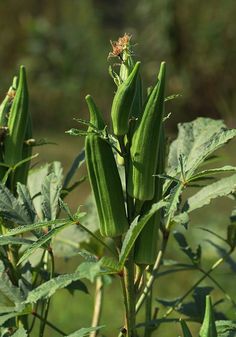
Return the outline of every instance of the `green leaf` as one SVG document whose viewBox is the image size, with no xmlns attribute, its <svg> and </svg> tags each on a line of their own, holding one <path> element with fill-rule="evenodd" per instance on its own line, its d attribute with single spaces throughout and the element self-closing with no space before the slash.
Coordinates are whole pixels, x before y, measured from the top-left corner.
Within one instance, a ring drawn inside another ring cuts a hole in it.
<svg viewBox="0 0 236 337">
<path fill-rule="evenodd" d="M 59 179 L 58 178 L 54 172 L 51 172 L 45 179 L 41 187 L 41 197 L 42 209 L 45 219 L 50 220 L 55 220 L 57 215 L 58 206 L 61 188 L 61 180 Z"/>
<path fill-rule="evenodd" d="M 181 319 L 180 318 L 181 328 L 182 326 L 183 337 L 192 337 L 192 335 L 185 321 Z"/>
<path fill-rule="evenodd" d="M 226 320 L 219 320 L 217 321 L 216 322 L 217 336 L 220 337 L 236 337 L 236 321 Z"/>
<path fill-rule="evenodd" d="M 0 183 L 0 214 L 3 218 L 16 223 L 18 224 L 22 224 L 23 225 L 31 223 L 31 219 L 29 215 L 19 202 L 10 191 L 7 187 Z"/>
<path fill-rule="evenodd" d="M 68 224 L 68 219 L 55 219 L 57 220 L 48 221 L 44 221 L 31 224 L 23 226 L 19 226 L 15 228 L 8 230 L 4 235 L 0 236 L 1 237 L 5 237 L 12 236 L 25 233 L 31 231 L 44 227 L 49 227 L 53 225 L 60 226 L 58 225 Z M 71 221 L 71 224 L 75 223 Z"/>
<path fill-rule="evenodd" d="M 204 319 L 200 330 L 199 335 L 201 337 L 217 337 L 217 333 L 214 315 L 213 305 L 212 307 L 211 299 L 210 295 L 207 295 L 206 298 L 206 302 Z"/>
<path fill-rule="evenodd" d="M 63 189 L 67 188 L 71 180 L 75 174 L 76 172 L 81 166 L 85 161 L 85 152 L 83 148 L 82 150 L 79 154 L 74 160 L 68 172 L 65 177 L 63 185 Z"/>
<path fill-rule="evenodd" d="M 177 139 L 171 144 L 169 153 L 168 162 L 169 169 L 167 173 L 172 176 L 175 176 L 180 173 L 179 156 L 182 155 L 186 158 L 186 172 L 188 172 L 187 178 L 189 179 L 200 165 L 215 151 L 231 139 L 236 136 L 236 129 L 229 130 L 222 121 L 205 118 L 200 117 L 193 121 L 188 123 L 179 124 L 178 127 L 179 131 Z"/>
<path fill-rule="evenodd" d="M 214 183 L 202 188 L 201 190 L 188 199 L 184 208 L 188 213 L 194 210 L 202 207 L 210 203 L 212 199 L 228 195 L 236 190 L 236 174 L 229 177 L 223 178 Z"/>
<path fill-rule="evenodd" d="M 35 221 L 36 216 L 36 212 L 30 195 L 28 187 L 18 182 L 17 184 L 17 188 L 18 200 L 19 202 L 23 207 L 28 215 L 28 216 L 30 219 L 30 223 L 34 223 Z"/>
<path fill-rule="evenodd" d="M 13 337 L 28 337 L 27 331 L 22 327 L 21 327 L 18 329 L 17 330 L 12 336 Z"/>
<path fill-rule="evenodd" d="M 67 225 L 70 225 L 74 222 L 70 221 L 69 222 L 61 224 L 56 227 L 55 227 L 52 229 L 47 233 L 42 236 L 27 248 L 24 253 L 19 260 L 17 264 L 18 265 L 21 263 L 31 255 L 39 248 L 43 248 L 41 247 L 47 242 Z"/>
<path fill-rule="evenodd" d="M 9 245 L 7 244 L 16 245 L 28 245 L 34 243 L 34 241 L 27 239 L 16 237 L 10 237 L 0 236 L 0 246 Z"/>
<path fill-rule="evenodd" d="M 121 269 L 119 264 L 117 260 L 116 260 L 111 257 L 103 256 L 100 261 L 101 261 L 102 266 L 106 269 L 108 269 L 108 273 L 116 273 L 120 271 L 120 269 Z M 105 273 L 107 273 L 106 271 Z"/>
<path fill-rule="evenodd" d="M 90 335 L 90 334 L 92 331 L 96 331 L 106 326 L 104 325 L 101 326 L 93 327 L 86 328 L 82 328 L 67 336 L 64 337 L 82 337 Z"/>
<path fill-rule="evenodd" d="M 13 304 L 17 305 L 23 301 L 24 299 L 20 291 L 20 289 L 13 285 L 9 278 L 4 265 L 2 261 L 0 261 L 0 293 L 4 296 L 6 300 L 8 305 L 12 307 Z"/>
<path fill-rule="evenodd" d="M 234 172 L 236 171 L 236 167 L 235 167 L 228 165 L 220 168 L 218 168 L 205 170 L 197 173 L 191 177 L 188 181 L 188 182 L 192 181 L 199 180 L 202 178 L 205 178 L 209 176 L 215 175 L 221 173 L 225 173 Z"/>
<path fill-rule="evenodd" d="M 125 261 L 133 246 L 138 236 L 146 224 L 153 215 L 155 213 L 160 209 L 166 206 L 167 204 L 168 203 L 162 200 L 157 203 L 153 204 L 152 208 L 143 216 L 142 217 L 138 222 L 134 221 L 131 225 L 125 236 L 121 250 L 119 257 L 119 261 L 120 269 L 124 266 Z"/>
<path fill-rule="evenodd" d="M 62 289 L 66 287 L 73 282 L 84 278 L 88 279 L 93 282 L 96 276 L 100 275 L 101 269 L 101 262 L 83 262 L 77 269 L 74 273 L 61 275 L 51 279 L 29 292 L 26 301 L 23 303 L 35 303 L 40 300 L 50 298 L 57 290 Z"/>
</svg>

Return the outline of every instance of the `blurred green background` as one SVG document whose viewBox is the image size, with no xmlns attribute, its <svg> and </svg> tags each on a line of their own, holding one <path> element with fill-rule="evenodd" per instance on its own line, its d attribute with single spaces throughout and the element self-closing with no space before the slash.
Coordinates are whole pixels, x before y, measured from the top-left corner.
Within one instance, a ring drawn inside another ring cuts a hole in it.
<svg viewBox="0 0 236 337">
<path fill-rule="evenodd" d="M 33 118 L 35 136 L 47 138 L 58 145 L 49 145 L 38 149 L 41 161 L 61 160 L 66 169 L 83 145 L 83 140 L 74 138 L 63 133 L 74 125 L 73 117 L 88 118 L 84 97 L 87 93 L 91 94 L 104 113 L 108 122 L 111 102 L 115 88 L 108 72 L 108 54 L 111 49 L 109 40 L 115 40 L 126 32 L 132 34 L 136 58 L 142 60 L 142 74 L 146 85 L 153 84 L 160 62 L 166 60 L 168 68 L 167 95 L 180 93 L 182 96 L 168 105 L 168 112 L 172 111 L 172 116 L 168 123 L 170 134 L 176 133 L 176 122 L 188 121 L 198 116 L 205 116 L 224 119 L 229 127 L 236 127 L 235 109 L 236 105 L 235 85 L 236 69 L 236 45 L 235 41 L 236 31 L 235 19 L 236 15 L 236 7 L 235 0 L 198 0 L 117 0 L 113 2 L 108 0 L 0 0 L 0 98 L 3 98 L 20 64 L 24 64 L 27 68 L 30 94 L 30 108 Z M 61 291 L 53 298 L 50 319 L 68 332 L 83 326 L 89 326 L 93 296 L 77 293 L 73 298 L 65 291 Z M 115 284 L 109 286 L 102 323 L 111 323 L 105 332 L 107 336 L 115 336 L 121 323 L 122 300 Z M 202 215 L 208 218 L 208 223 L 213 226 L 217 225 L 224 235 L 232 202 L 225 201 L 224 203 L 215 202 L 212 207 L 196 214 L 192 222 L 196 225 L 205 225 Z M 178 275 L 168 286 L 165 277 L 160 285 L 161 292 L 160 297 L 176 296 L 184 290 L 191 278 Z M 89 193 L 88 183 L 84 183 L 82 187 L 71 195 L 70 202 L 73 208 L 84 202 Z M 71 271 L 77 263 L 77 258 L 67 263 L 61 259 L 58 264 L 60 271 Z M 227 164 L 236 164 L 234 144 L 223 155 Z M 168 258 L 174 258 L 177 251 L 173 250 L 168 252 Z M 52 330 L 48 330 L 48 336 L 58 336 Z M 231 271 L 226 267 L 223 275 L 230 275 Z M 219 274 L 219 276 L 224 282 L 226 278 Z M 189 235 L 197 236 L 194 230 Z M 177 335 L 178 327 L 174 326 L 177 332 L 171 335 Z M 226 283 L 226 288 L 232 284 Z M 229 277 L 230 282 L 235 281 Z"/>
</svg>

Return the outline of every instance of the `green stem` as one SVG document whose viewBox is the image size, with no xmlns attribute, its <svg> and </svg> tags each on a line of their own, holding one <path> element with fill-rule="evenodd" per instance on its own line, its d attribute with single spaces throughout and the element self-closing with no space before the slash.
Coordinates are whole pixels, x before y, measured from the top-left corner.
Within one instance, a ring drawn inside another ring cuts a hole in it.
<svg viewBox="0 0 236 337">
<path fill-rule="evenodd" d="M 145 311 L 145 321 L 148 322 L 152 320 L 152 299 L 153 291 L 152 287 L 151 289 L 147 295 L 146 300 Z M 152 330 L 150 326 L 146 326 L 145 329 L 144 333 L 144 337 L 150 337 L 152 333 Z M 151 277 L 151 271 L 148 270 L 147 273 L 147 280 L 148 282 Z"/>
<path fill-rule="evenodd" d="M 49 311 L 50 303 L 50 299 L 48 299 L 47 301 L 46 299 L 44 314 L 42 323 L 40 328 L 40 332 L 39 336 L 42 337 L 43 337 L 45 328 L 46 326 L 47 319 Z M 51 248 L 49 248 L 48 253 L 50 256 L 51 263 L 50 268 L 50 279 L 52 279 L 54 274 L 55 267 L 54 256 L 52 251 Z M 47 264 L 48 266 L 48 263 Z"/>
<path fill-rule="evenodd" d="M 124 292 L 123 294 L 126 305 L 126 317 L 125 321 L 126 337 L 135 337 L 136 334 L 135 329 L 136 314 L 135 313 L 135 302 L 136 298 L 135 293 L 134 278 L 135 280 L 134 269 L 134 264 L 133 249 L 129 255 L 126 262 L 124 269 Z M 127 192 L 128 179 L 129 165 L 129 149 L 125 145 L 123 136 L 118 138 L 119 142 L 121 151 L 124 157 L 126 187 L 127 216 L 129 224 L 130 226 L 133 220 L 134 205 L 133 198 L 131 198 Z"/>
<path fill-rule="evenodd" d="M 135 297 L 134 276 L 134 267 L 133 256 L 133 252 L 131 252 L 127 260 L 126 264 L 124 268 L 124 279 L 126 292 L 127 304 L 126 319 L 126 323 L 127 337 L 134 337 L 135 335 L 135 316 L 136 318 L 135 309 Z"/>
<path fill-rule="evenodd" d="M 93 316 L 91 325 L 92 327 L 96 327 L 99 326 L 101 317 L 103 300 L 104 290 L 103 278 L 100 276 L 98 276 L 96 280 L 95 299 Z M 92 337 L 96 337 L 98 332 L 95 330 L 96 331 L 92 331 L 89 336 Z"/>
</svg>

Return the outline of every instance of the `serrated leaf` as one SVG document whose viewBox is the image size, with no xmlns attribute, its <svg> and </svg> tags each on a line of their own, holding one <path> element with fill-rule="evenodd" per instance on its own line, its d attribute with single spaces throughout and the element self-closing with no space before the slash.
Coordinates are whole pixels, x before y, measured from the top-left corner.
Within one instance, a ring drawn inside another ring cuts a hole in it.
<svg viewBox="0 0 236 337">
<path fill-rule="evenodd" d="M 70 274 L 66 274 L 58 276 L 42 284 L 36 288 L 29 292 L 25 303 L 36 303 L 38 300 L 50 298 L 57 290 L 62 289 L 66 287 L 73 282 L 74 282 L 83 278 L 89 279 L 90 281 L 94 281 L 94 278 L 99 275 L 101 271 L 101 267 L 99 262 L 93 263 L 95 262 L 83 262 L 77 269 L 74 273 Z"/>
<path fill-rule="evenodd" d="M 106 326 L 104 325 L 101 326 L 93 327 L 86 328 L 82 328 L 67 336 L 64 337 L 82 337 L 90 335 L 90 334 L 92 331 L 96 331 Z"/>
<path fill-rule="evenodd" d="M 27 331 L 22 327 L 21 327 L 18 329 L 17 330 L 12 336 L 13 337 L 28 337 Z"/>
<path fill-rule="evenodd" d="M 42 209 L 45 219 L 50 220 L 55 220 L 57 215 L 58 206 L 61 188 L 62 188 L 61 184 L 61 180 L 59 179 L 58 178 L 54 172 L 51 172 L 45 179 L 41 187 L 41 201 Z"/>
<path fill-rule="evenodd" d="M 2 261 L 0 261 L 0 293 L 3 294 L 6 299 L 7 299 L 9 306 L 16 305 L 17 305 L 23 301 L 24 300 L 20 291 L 20 289 L 13 285 L 9 278 L 4 265 Z"/>
<path fill-rule="evenodd" d="M 49 227 L 53 225 L 61 225 L 66 224 L 68 223 L 68 219 L 55 219 L 57 220 L 48 221 L 44 221 L 31 224 L 23 226 L 19 226 L 15 228 L 8 230 L 4 235 L 0 236 L 1 237 L 5 237 L 12 236 L 25 233 L 31 231 L 44 227 Z M 75 222 L 71 222 L 72 225 Z"/>
<path fill-rule="evenodd" d="M 19 202 L 25 210 L 28 215 L 29 219 L 30 219 L 30 223 L 34 223 L 35 221 L 36 216 L 36 212 L 30 195 L 29 190 L 27 186 L 22 184 L 19 181 L 17 184 L 17 188 L 18 200 Z"/>
<path fill-rule="evenodd" d="M 28 245 L 34 243 L 34 241 L 27 239 L 16 237 L 10 237 L 0 236 L 0 246 L 9 245 L 7 244 L 16 245 Z"/>
<path fill-rule="evenodd" d="M 199 335 L 201 337 L 217 337 L 217 333 L 214 315 L 214 312 L 213 307 L 211 302 L 211 298 L 208 294 L 206 297 L 206 302 L 204 319 L 200 330 Z"/>
<path fill-rule="evenodd" d="M 188 199 L 184 208 L 188 213 L 194 210 L 202 207 L 210 203 L 212 199 L 228 195 L 236 190 L 236 174 L 229 177 L 223 178 L 214 183 L 202 188 L 201 190 Z"/>
<path fill-rule="evenodd" d="M 42 246 L 46 243 L 54 236 L 66 226 L 70 225 L 74 222 L 70 221 L 69 222 L 61 224 L 56 227 L 52 228 L 49 232 L 45 234 L 38 239 L 26 249 L 24 253 L 19 260 L 17 264 L 18 265 L 20 264 L 36 251 L 37 249 L 42 248 Z"/>
<path fill-rule="evenodd" d="M 193 121 L 188 123 L 179 124 L 178 127 L 179 131 L 177 139 L 171 144 L 169 153 L 168 162 L 169 169 L 167 173 L 173 176 L 180 173 L 179 156 L 184 155 L 186 162 L 186 170 L 188 173 L 187 178 L 190 178 L 199 166 L 215 151 L 231 139 L 236 136 L 236 129 L 229 130 L 222 121 L 205 118 L 200 117 Z"/>
<path fill-rule="evenodd" d="M 181 194 L 184 188 L 184 186 L 182 183 L 178 183 L 177 185 L 172 188 L 169 195 L 168 195 L 166 200 L 168 201 L 167 208 L 166 206 L 165 213 L 166 218 L 166 223 L 169 227 L 171 221 L 174 220 L 174 215 L 178 208 L 179 203 Z"/>
<path fill-rule="evenodd" d="M 216 175 L 220 173 L 225 173 L 234 172 L 236 171 L 236 167 L 235 167 L 229 165 L 219 168 L 204 170 L 200 172 L 199 172 L 194 175 L 188 180 L 189 182 L 192 181 L 198 180 L 206 178 L 208 178 L 208 176 Z"/>
<path fill-rule="evenodd" d="M 63 185 L 63 189 L 68 187 L 69 184 L 71 180 L 76 172 L 81 166 L 85 161 L 85 152 L 83 148 L 82 150 L 79 154 L 74 160 L 68 172 L 65 177 Z"/>
<path fill-rule="evenodd" d="M 116 273 L 120 271 L 120 266 L 118 262 L 114 259 L 110 257 L 104 256 L 103 256 L 100 261 L 101 261 L 102 266 L 106 269 L 108 269 L 108 274 L 109 272 L 113 273 Z"/>
<path fill-rule="evenodd" d="M 236 337 L 236 321 L 226 320 L 218 320 L 217 322 L 216 320 L 216 324 L 217 336 L 220 337 Z"/>
<path fill-rule="evenodd" d="M 138 222 L 134 221 L 131 225 L 125 236 L 121 250 L 119 257 L 119 261 L 120 269 L 124 266 L 125 261 L 133 246 L 138 236 L 150 218 L 160 209 L 166 206 L 167 206 L 167 202 L 166 202 L 162 200 L 157 203 L 153 204 L 152 208 L 143 216 L 142 217 Z"/>
<path fill-rule="evenodd" d="M 0 215 L 5 219 L 11 221 L 15 223 L 24 225 L 27 224 L 31 223 L 31 219 L 27 212 L 26 211 L 22 206 L 20 203 L 14 196 L 7 187 L 0 183 Z"/>
</svg>

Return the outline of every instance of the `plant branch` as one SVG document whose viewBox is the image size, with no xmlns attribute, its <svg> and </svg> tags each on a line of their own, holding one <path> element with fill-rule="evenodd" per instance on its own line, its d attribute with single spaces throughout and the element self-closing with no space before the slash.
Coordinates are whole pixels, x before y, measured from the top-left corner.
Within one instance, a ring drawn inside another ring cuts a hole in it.
<svg viewBox="0 0 236 337">
<path fill-rule="evenodd" d="M 103 280 L 101 276 L 98 276 L 96 280 L 95 299 L 93 316 L 91 325 L 92 327 L 96 327 L 100 324 L 100 320 L 102 311 L 103 298 L 104 292 L 104 287 Z M 90 337 L 96 337 L 97 335 L 97 330 L 95 330 L 90 333 Z"/>
</svg>

